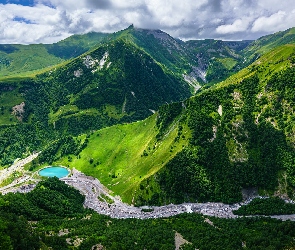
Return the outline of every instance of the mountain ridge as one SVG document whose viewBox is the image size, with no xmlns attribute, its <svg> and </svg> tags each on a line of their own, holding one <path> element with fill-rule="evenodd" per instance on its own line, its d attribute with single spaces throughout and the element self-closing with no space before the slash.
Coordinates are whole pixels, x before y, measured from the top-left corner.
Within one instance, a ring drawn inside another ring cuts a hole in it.
<svg viewBox="0 0 295 250">
<path fill-rule="evenodd" d="M 15 159 L 36 150 L 42 150 L 42 154 L 29 168 L 36 171 L 42 164 L 60 163 L 67 165 L 78 164 L 82 170 L 96 176 L 97 166 L 105 176 L 97 176 L 107 185 L 113 185 L 115 192 L 125 200 L 136 205 L 145 203 L 160 204 L 167 202 L 180 202 L 194 200 L 211 200 L 227 202 L 235 202 L 241 200 L 241 189 L 254 186 L 267 193 L 276 191 L 293 196 L 292 169 L 289 165 L 293 158 L 292 145 L 293 122 L 292 116 L 294 45 L 282 45 L 265 54 L 246 68 L 233 75 L 223 82 L 218 83 L 213 86 L 205 85 L 191 98 L 193 90 L 183 79 L 185 73 L 191 74 L 193 57 L 182 56 L 183 43 L 174 54 L 167 49 L 176 47 L 180 42 L 160 31 L 136 30 L 133 26 L 125 30 L 112 35 L 86 53 L 32 79 L 24 79 L 19 82 L 3 82 L 1 93 L 7 99 L 15 100 L 3 107 L 0 139 L 1 165 L 6 166 Z M 125 134 L 111 127 L 109 131 L 114 131 L 103 138 L 110 143 L 108 152 L 114 151 L 119 155 L 112 155 L 110 162 L 107 158 L 110 153 L 99 155 L 94 152 L 92 161 L 90 152 L 101 147 L 102 152 L 107 148 L 97 130 L 120 123 L 128 123 L 144 119 L 154 113 L 148 120 L 128 125 Z M 211 40 L 205 43 L 203 52 L 209 50 L 208 44 L 214 44 L 211 54 L 222 52 L 226 56 L 233 56 L 223 42 Z M 151 45 L 161 41 L 156 47 L 160 49 L 157 61 L 152 50 L 147 54 L 148 47 L 139 46 L 147 36 Z M 10 121 L 9 106 L 24 103 L 24 112 L 20 112 Z M 284 191 L 276 189 L 282 178 L 282 173 L 290 176 Z M 243 58 L 235 55 L 239 61 L 234 62 L 228 59 L 228 67 L 237 67 Z M 129 160 L 130 170 L 126 169 L 127 159 L 132 156 L 136 165 L 132 165 Z M 173 68 L 183 62 L 188 66 L 174 72 Z M 126 135 L 137 127 L 137 134 L 133 134 L 133 140 Z M 240 51 L 249 42 L 244 42 L 235 49 Z M 126 138 L 135 143 L 128 146 L 129 155 L 125 150 L 128 144 Z M 140 137 L 140 131 L 145 131 L 147 141 Z M 115 144 L 111 144 L 113 135 L 119 135 Z M 265 156 L 268 150 L 274 157 L 270 160 Z M 145 123 L 151 127 L 147 130 L 144 129 Z M 268 139 L 267 134 L 272 135 L 272 140 Z M 99 146 L 91 143 L 99 141 Z M 285 87 L 283 81 L 289 82 Z M 164 60 L 171 62 L 170 66 Z M 171 57 L 164 57 L 168 53 Z M 232 178 L 232 183 L 227 182 Z"/>
</svg>

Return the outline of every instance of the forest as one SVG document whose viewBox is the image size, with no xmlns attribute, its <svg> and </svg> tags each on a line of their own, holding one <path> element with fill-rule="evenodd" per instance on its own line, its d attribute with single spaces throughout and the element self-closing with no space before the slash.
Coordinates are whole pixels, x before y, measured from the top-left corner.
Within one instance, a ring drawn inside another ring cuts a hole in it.
<svg viewBox="0 0 295 250">
<path fill-rule="evenodd" d="M 268 249 L 285 249 L 294 247 L 295 223 L 290 221 L 282 221 L 265 217 L 242 217 L 238 219 L 226 219 L 204 216 L 200 214 L 183 214 L 169 218 L 140 220 L 136 219 L 114 219 L 96 213 L 88 209 L 83 208 L 84 197 L 79 192 L 56 178 L 49 178 L 40 182 L 34 190 L 27 194 L 11 193 L 0 197 L 0 249 L 15 249 L 19 250 L 34 249 L 91 249 L 91 247 L 99 245 L 105 249 L 175 249 L 175 234 L 180 234 L 187 243 L 181 246 L 181 249 Z"/>
<path fill-rule="evenodd" d="M 178 132 L 181 137 L 183 127 L 188 126 L 191 133 L 189 144 L 162 168 L 155 176 L 143 181 L 144 185 L 154 189 L 148 191 L 154 195 L 147 196 L 141 193 L 138 194 L 137 204 L 141 205 L 146 202 L 150 204 L 163 204 L 189 202 L 220 201 L 227 203 L 234 203 L 242 200 L 242 188 L 256 187 L 270 195 L 276 191 L 283 172 L 286 177 L 287 186 L 285 191 L 291 199 L 294 194 L 294 164 L 295 160 L 293 134 L 294 122 L 293 115 L 294 93 L 295 71 L 293 67 L 276 74 L 263 84 L 256 74 L 245 79 L 237 84 L 232 84 L 221 88 L 209 89 L 184 102 L 185 108 L 181 104 L 167 105 L 160 108 L 157 122 L 159 129 L 158 139 L 169 129 L 169 124 L 177 118 L 182 117 L 178 126 Z"/>
</svg>

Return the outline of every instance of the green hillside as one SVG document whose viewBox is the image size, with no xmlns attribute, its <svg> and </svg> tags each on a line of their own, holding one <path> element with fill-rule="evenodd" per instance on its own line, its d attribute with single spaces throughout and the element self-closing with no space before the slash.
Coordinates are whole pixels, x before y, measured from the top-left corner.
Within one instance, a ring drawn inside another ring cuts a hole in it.
<svg viewBox="0 0 295 250">
<path fill-rule="evenodd" d="M 0 169 L 9 176 L 1 182 L 0 187 L 6 185 L 14 180 L 17 185 L 32 183 L 38 171 L 47 165 L 60 165 L 77 169 L 90 176 L 96 177 L 115 196 L 120 196 L 122 201 L 136 206 L 149 205 L 165 205 L 169 216 L 175 212 L 170 203 L 201 202 L 222 202 L 231 204 L 241 202 L 249 190 L 257 190 L 259 195 L 272 197 L 268 199 L 256 199 L 234 211 L 235 214 L 256 216 L 231 219 L 205 216 L 197 211 L 159 219 L 156 208 L 155 218 L 141 219 L 130 218 L 126 219 L 115 219 L 98 213 L 84 206 L 85 197 L 77 190 L 54 178 L 42 179 L 30 193 L 10 193 L 0 196 L 0 249 L 179 249 L 210 249 L 294 249 L 295 223 L 255 215 L 290 214 L 294 212 L 294 204 L 286 202 L 280 198 L 295 198 L 295 57 L 294 28 L 261 38 L 249 45 L 250 41 L 230 42 L 211 40 L 182 42 L 159 30 L 143 30 L 131 26 L 127 29 L 110 35 L 96 33 L 74 36 L 52 45 L 0 45 Z M 5 170 L 17 159 L 24 158 L 36 152 L 40 153 L 32 162 L 11 172 Z M 95 202 L 92 198 L 100 194 L 100 189 L 92 188 L 96 195 L 89 195 L 89 203 Z M 115 215 L 121 214 L 109 204 L 102 204 L 109 207 Z M 88 185 L 80 189 L 88 193 Z M 141 212 L 148 213 L 149 209 L 144 208 Z M 184 211 L 189 211 L 189 207 L 183 206 Z"/>
<path fill-rule="evenodd" d="M 254 68 L 249 67 L 252 71 L 252 75 L 244 79 L 203 92 L 185 102 L 186 109 L 182 110 L 182 115 L 187 118 L 182 122 L 189 125 L 192 136 L 187 147 L 182 151 L 153 177 L 147 180 L 145 184 L 152 186 L 151 183 L 157 183 L 161 190 L 154 198 L 159 202 L 173 202 L 213 200 L 227 202 L 236 202 L 242 198 L 241 188 L 256 187 L 262 192 L 287 194 L 292 198 L 294 194 L 294 172 L 292 163 L 295 158 L 292 132 L 294 127 L 293 118 L 293 86 L 295 81 L 294 73 L 295 47 L 290 45 L 273 51 L 276 55 L 272 62 L 282 66 L 272 74 L 265 74 L 264 70 L 270 61 L 260 67 Z M 282 176 L 287 177 L 286 182 L 282 185 Z M 144 195 L 140 194 L 137 198 L 145 200 Z M 162 117 L 166 114 L 160 112 L 159 116 Z M 281 57 L 277 56 L 281 53 Z"/>
<path fill-rule="evenodd" d="M 202 40 L 195 40 L 184 42 L 178 39 L 173 38 L 168 34 L 160 30 L 154 30 L 140 29 L 130 26 L 130 27 L 122 31 L 112 34 L 108 38 L 109 40 L 118 38 L 119 37 L 133 42 L 138 46 L 143 49 L 155 59 L 170 70 L 181 79 L 185 79 L 192 89 L 192 91 L 197 91 L 202 85 L 206 84 L 212 85 L 224 79 L 228 76 L 236 72 L 240 69 L 242 59 L 241 50 L 248 45 L 251 41 L 245 41 L 225 42 L 217 40 L 208 39 Z"/>
<path fill-rule="evenodd" d="M 208 86 L 210 86 L 225 79 L 229 76 L 237 72 L 242 68 L 243 64 L 243 58 L 241 54 L 242 49 L 246 47 L 252 41 L 223 41 L 211 39 L 207 39 L 203 40 L 191 40 L 186 42 L 185 46 L 192 54 L 198 62 L 200 69 L 204 72 L 206 81 L 208 82 Z"/>
<path fill-rule="evenodd" d="M 190 96 L 189 88 L 185 83 L 180 81 L 170 72 L 165 69 L 151 57 L 132 43 L 119 38 L 106 44 L 102 45 L 96 49 L 73 60 L 64 66 L 59 68 L 54 71 L 44 74 L 39 77 L 41 83 L 39 87 L 46 97 L 40 100 L 40 105 L 49 107 L 49 123 L 54 125 L 56 129 L 69 132 L 76 135 L 82 132 L 88 131 L 114 124 L 142 119 L 153 113 L 162 104 L 184 99 Z M 89 120 L 90 124 L 87 125 L 85 120 Z M 32 102 L 32 106 L 36 107 L 36 103 Z M 91 124 L 95 118 L 95 124 Z"/>
<path fill-rule="evenodd" d="M 154 113 L 162 104 L 183 100 L 191 95 L 189 86 L 174 75 L 167 69 L 131 42 L 118 38 L 95 48 L 90 52 L 57 67 L 32 79 L 28 78 L 12 79 L 2 82 L 3 87 L 1 94 L 7 99 L 13 95 L 20 96 L 5 104 L 5 112 L 2 112 L 0 118 L 3 128 L 0 133 L 1 143 L 0 152 L 2 152 L 2 166 L 27 153 L 34 150 L 40 150 L 47 144 L 65 136 L 75 136 L 115 124 L 129 122 L 143 119 Z M 12 126 L 16 121 L 16 115 L 12 114 L 13 105 L 18 105 L 24 101 L 23 112 L 17 116 L 22 119 L 16 126 Z M 25 138 L 29 134 L 33 134 L 30 138 Z"/>
<path fill-rule="evenodd" d="M 96 177 L 111 190 L 125 201 L 137 204 L 160 204 L 173 202 L 196 201 L 211 201 L 236 202 L 242 199 L 242 188 L 254 187 L 269 194 L 276 192 L 293 196 L 294 180 L 294 173 L 292 163 L 295 159 L 293 148 L 293 86 L 295 79 L 294 74 L 295 46 L 287 45 L 270 52 L 244 70 L 248 74 L 241 72 L 231 78 L 228 82 L 222 83 L 214 88 L 207 90 L 183 102 L 162 106 L 157 114 L 141 122 L 125 125 L 118 125 L 95 132 L 88 139 L 87 147 L 76 156 L 64 157 L 54 163 L 76 167 L 86 173 Z M 282 186 L 282 176 L 287 176 L 287 183 Z"/>
<path fill-rule="evenodd" d="M 44 45 L 41 44 L 37 45 L 0 45 L 0 59 L 1 57 L 0 71 L 1 77 L 11 75 L 18 75 L 25 72 L 27 74 L 32 71 L 48 67 L 62 62 L 62 59 L 55 56 L 51 54 L 49 54 Z"/>
<path fill-rule="evenodd" d="M 291 58 L 294 52 L 294 44 L 288 44 L 286 45 L 280 46 L 268 52 L 263 55 L 249 66 L 243 69 L 237 73 L 230 77 L 229 77 L 224 81 L 216 85 L 217 88 L 228 84 L 237 83 L 248 77 L 258 74 L 259 77 L 262 82 L 265 82 L 271 78 L 274 74 L 286 69 L 292 66 L 293 62 Z"/>
<path fill-rule="evenodd" d="M 83 35 L 75 35 L 68 38 L 57 43 L 51 44 L 33 44 L 29 45 L 9 44 L 0 44 L 0 78 L 7 77 L 12 75 L 19 76 L 28 76 L 35 75 L 45 70 L 49 70 L 54 66 L 64 61 L 78 56 L 84 53 L 104 39 L 108 35 L 103 33 L 90 33 Z"/>
<path fill-rule="evenodd" d="M 135 190 L 139 188 L 141 182 L 147 178 L 152 176 L 168 163 L 188 142 L 189 135 L 185 133 L 187 137 L 184 136 L 180 138 L 178 128 L 178 120 L 171 125 L 171 132 L 167 131 L 164 136 L 164 139 L 157 139 L 159 135 L 159 129 L 156 124 L 157 118 L 155 114 L 147 119 L 142 121 L 123 125 L 118 125 L 103 129 L 93 133 L 87 139 L 87 147 L 77 155 L 66 156 L 54 162 L 54 164 L 64 165 L 76 168 L 86 174 L 97 178 L 117 195 L 121 195 L 122 198 L 130 203 L 134 198 Z"/>
<path fill-rule="evenodd" d="M 205 87 L 195 96 L 190 98 L 192 89 L 183 79 L 185 67 L 173 72 L 174 68 L 181 64 L 188 65 L 191 57 L 179 52 L 186 47 L 178 47 L 174 55 L 166 56 L 167 51 L 180 43 L 161 31 L 137 30 L 133 26 L 112 35 L 88 52 L 81 55 L 33 78 L 10 78 L 0 83 L 1 104 L 0 123 L 0 155 L 2 167 L 8 166 L 17 158 L 22 158 L 34 151 L 42 151 L 38 159 L 29 166 L 30 170 L 35 170 L 44 164 L 62 164 L 77 168 L 90 175 L 97 177 L 111 190 L 125 201 L 138 205 L 190 201 L 211 201 L 235 202 L 241 200 L 243 188 L 254 187 L 269 194 L 276 192 L 286 194 L 293 198 L 293 172 L 292 167 L 293 157 L 293 93 L 295 53 L 295 47 L 291 44 L 280 46 L 266 53 L 246 68 L 210 88 Z M 236 68 L 232 51 L 239 52 L 249 42 L 239 43 L 210 41 L 192 43 L 192 47 L 205 47 L 206 52 L 212 44 L 211 57 L 219 50 L 228 57 L 216 58 L 228 69 Z M 156 44 L 158 40 L 159 57 L 147 44 Z M 283 176 L 287 176 L 285 184 L 281 183 Z M 144 39 L 150 39 L 148 43 L 144 44 Z"/>
<path fill-rule="evenodd" d="M 44 45 L 48 52 L 48 53 L 60 58 L 67 60 L 73 58 L 77 57 L 82 54 L 86 52 L 96 46 L 103 41 L 109 34 L 107 33 L 91 32 L 81 35 L 73 35 L 63 40 L 56 43 L 50 44 L 46 44 Z"/>
<path fill-rule="evenodd" d="M 245 61 L 246 65 L 252 62 L 258 58 L 262 55 L 279 46 L 289 44 L 294 44 L 295 40 L 295 28 L 290 28 L 290 29 L 265 36 L 262 37 L 258 39 L 253 42 L 242 51 Z"/>
</svg>

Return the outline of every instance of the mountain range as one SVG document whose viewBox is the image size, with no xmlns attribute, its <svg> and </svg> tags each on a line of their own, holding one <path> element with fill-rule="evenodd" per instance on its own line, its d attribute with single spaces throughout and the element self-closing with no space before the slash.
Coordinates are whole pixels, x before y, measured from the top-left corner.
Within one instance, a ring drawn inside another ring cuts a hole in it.
<svg viewBox="0 0 295 250">
<path fill-rule="evenodd" d="M 55 44 L 21 45 L 0 45 L 0 165 L 7 168 L 16 158 L 23 158 L 35 151 L 43 151 L 27 168 L 31 171 L 36 171 L 47 164 L 58 164 L 76 168 L 89 175 L 96 177 L 116 195 L 120 195 L 123 201 L 137 205 L 178 203 L 193 201 L 219 201 L 230 203 L 241 201 L 244 190 L 255 188 L 262 194 L 275 194 L 293 198 L 295 186 L 293 164 L 295 160 L 294 147 L 294 94 L 295 38 L 294 28 L 252 41 L 221 41 L 215 40 L 181 41 L 160 30 L 144 30 L 131 26 L 126 29 L 112 34 L 93 33 L 73 36 Z"/>
</svg>

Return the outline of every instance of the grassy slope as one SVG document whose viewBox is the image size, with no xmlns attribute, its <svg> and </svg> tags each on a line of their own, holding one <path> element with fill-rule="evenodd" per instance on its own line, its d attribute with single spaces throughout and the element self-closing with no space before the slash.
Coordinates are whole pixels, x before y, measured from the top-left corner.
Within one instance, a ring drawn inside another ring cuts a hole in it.
<svg viewBox="0 0 295 250">
<path fill-rule="evenodd" d="M 58 164 L 69 165 L 77 168 L 88 174 L 98 177 L 101 181 L 117 194 L 122 195 L 123 200 L 130 202 L 133 195 L 132 190 L 139 186 L 141 180 L 147 178 L 164 166 L 176 153 L 180 151 L 183 145 L 189 143 L 184 140 L 177 144 L 174 144 L 174 139 L 177 135 L 177 126 L 173 127 L 170 133 L 162 141 L 158 142 L 157 147 L 153 150 L 156 140 L 157 129 L 155 127 L 154 117 L 142 122 L 135 123 L 127 125 L 116 126 L 96 132 L 90 137 L 88 146 L 81 154 L 81 159 L 74 159 L 69 163 L 67 158 L 62 159 Z M 290 64 L 287 59 L 294 51 L 294 45 L 286 45 L 270 52 L 248 67 L 219 85 L 219 87 L 234 83 L 238 83 L 243 79 L 250 76 L 256 72 L 261 80 L 269 78 L 273 73 L 290 66 Z M 142 156 L 145 149 L 147 152 L 148 156 Z M 171 153 L 170 151 L 172 144 L 174 147 Z M 90 164 L 91 157 L 94 162 Z M 52 120 L 56 119 L 53 115 Z M 96 167 L 93 166 L 99 162 Z"/>
<path fill-rule="evenodd" d="M 157 142 L 156 137 L 158 130 L 155 124 L 155 114 L 144 121 L 135 123 L 122 125 L 118 125 L 95 132 L 90 138 L 87 148 L 80 154 L 81 159 L 74 159 L 71 163 L 65 158 L 55 164 L 69 165 L 75 167 L 85 173 L 97 177 L 104 184 L 116 194 L 121 195 L 124 201 L 131 202 L 134 195 L 134 190 L 139 187 L 140 182 L 151 176 L 159 170 L 181 150 L 183 146 L 189 143 L 187 139 L 181 138 L 180 142 L 176 143 L 174 139 L 177 135 L 179 129 L 178 124 L 179 119 L 175 119 L 174 122 L 167 131 L 169 131 L 168 135 L 161 140 Z M 290 61 L 288 59 L 294 52 L 295 46 L 291 45 L 287 45 L 270 52 L 248 67 L 219 85 L 217 88 L 222 88 L 232 84 L 237 84 L 243 79 L 251 76 L 254 72 L 258 73 L 261 83 L 265 82 L 272 74 L 290 66 Z M 190 134 L 189 129 L 185 128 L 186 133 Z M 146 150 L 148 156 L 142 156 Z M 91 159 L 93 159 L 93 163 L 89 164 Z M 96 167 L 93 166 L 99 162 Z M 152 148 L 156 146 L 155 150 Z"/>
<path fill-rule="evenodd" d="M 294 44 L 295 39 L 295 28 L 291 28 L 287 30 L 275 33 L 270 35 L 264 36 L 253 42 L 242 51 L 246 60 L 249 61 L 253 61 L 255 57 L 256 58 L 262 55 L 279 46 L 289 44 Z"/>
<path fill-rule="evenodd" d="M 85 60 L 86 54 L 72 60 L 61 63 L 56 69 L 24 82 L 23 89 L 20 85 L 24 79 L 15 77 L 5 79 L 0 85 L 0 92 L 13 99 L 13 94 L 8 91 L 1 91 L 1 86 L 12 85 L 15 81 L 19 81 L 19 87 L 24 99 L 17 100 L 13 103 L 7 103 L 7 110 L 24 100 L 28 112 L 25 117 L 25 121 L 23 125 L 5 128 L 1 131 L 0 160 L 2 165 L 9 165 L 15 158 L 23 157 L 24 151 L 28 147 L 27 151 L 44 150 L 43 146 L 55 140 L 55 136 L 60 138 L 67 134 L 71 134 L 75 136 L 118 123 L 128 122 L 143 119 L 148 116 L 162 104 L 184 99 L 190 96 L 189 88 L 184 83 L 180 83 L 175 76 L 164 71 L 161 65 L 154 61 L 151 57 L 131 43 L 118 39 L 88 52 L 95 63 L 95 68 L 87 67 Z M 102 69 L 98 63 L 108 51 L 107 61 Z M 6 117 L 1 124 L 6 124 L 10 119 L 10 114 L 6 112 Z M 80 77 L 75 77 L 74 72 L 78 70 L 84 71 Z M 10 134 L 16 142 L 21 142 L 21 147 L 13 143 Z M 27 141 L 32 140 L 33 149 Z M 34 136 L 27 136 L 30 132 Z"/>
<path fill-rule="evenodd" d="M 82 151 L 78 160 L 74 155 L 73 159 L 70 163 L 66 157 L 54 164 L 68 165 L 74 167 L 88 175 L 96 177 L 105 185 L 117 195 L 120 195 L 124 201 L 131 202 L 134 195 L 134 189 L 138 187 L 141 181 L 156 173 L 161 168 L 182 149 L 183 145 L 187 145 L 187 140 L 182 139 L 177 143 L 173 142 L 177 134 L 177 129 L 173 129 L 176 124 L 172 124 L 171 131 L 166 134 L 165 139 L 158 141 L 155 139 L 158 132 L 156 125 L 156 114 L 145 120 L 129 124 L 117 125 L 97 131 L 90 136 L 87 148 Z M 89 163 L 92 158 L 94 163 Z M 144 150 L 146 154 L 144 157 Z"/>
<path fill-rule="evenodd" d="M 273 74 L 277 73 L 286 68 L 290 67 L 290 63 L 288 59 L 295 51 L 295 44 L 287 44 L 272 50 L 264 55 L 254 62 L 249 66 L 245 68 L 240 71 L 219 84 L 216 85 L 216 87 L 222 87 L 227 85 L 241 82 L 242 80 L 255 74 L 258 74 L 259 78 L 264 82 L 268 80 Z"/>
<path fill-rule="evenodd" d="M 17 49 L 12 53 L 6 55 L 7 59 L 11 62 L 8 66 L 2 68 L 0 72 L 0 76 L 7 76 L 13 74 L 19 74 L 36 70 L 54 65 L 64 61 L 60 58 L 56 57 L 48 52 L 42 43 L 38 45 L 13 45 Z"/>
<path fill-rule="evenodd" d="M 20 77 L 33 76 L 49 70 L 55 65 L 59 64 L 67 60 L 78 56 L 84 53 L 103 40 L 108 35 L 106 34 L 93 32 L 83 35 L 74 35 L 57 43 L 51 44 L 42 44 L 20 45 L 21 44 L 13 45 L 0 45 L 0 78 L 10 77 L 14 75 Z"/>
</svg>

